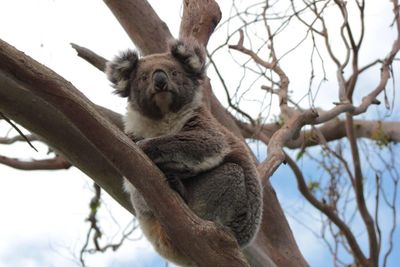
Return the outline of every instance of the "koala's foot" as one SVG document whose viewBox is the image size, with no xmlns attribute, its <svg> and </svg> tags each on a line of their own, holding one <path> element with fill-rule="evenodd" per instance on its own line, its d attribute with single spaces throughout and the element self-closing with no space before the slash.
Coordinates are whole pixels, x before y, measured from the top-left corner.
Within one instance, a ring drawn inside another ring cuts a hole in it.
<svg viewBox="0 0 400 267">
<path fill-rule="evenodd" d="M 165 175 L 170 186 L 170 187 L 178 193 L 187 204 L 186 191 L 186 190 L 182 182 L 176 175 L 172 174 L 165 174 Z"/>
</svg>

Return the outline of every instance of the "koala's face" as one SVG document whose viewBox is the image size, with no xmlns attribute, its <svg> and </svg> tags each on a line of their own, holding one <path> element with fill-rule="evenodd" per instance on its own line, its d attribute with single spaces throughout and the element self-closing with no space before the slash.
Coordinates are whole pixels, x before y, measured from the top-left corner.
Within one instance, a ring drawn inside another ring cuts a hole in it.
<svg viewBox="0 0 400 267">
<path fill-rule="evenodd" d="M 195 101 L 199 101 L 200 90 L 199 85 L 204 76 L 204 64 L 205 58 L 203 50 L 198 46 L 175 41 L 171 46 L 168 53 L 150 55 L 139 59 L 136 53 L 131 51 L 126 52 L 107 64 L 107 68 L 106 72 L 109 78 L 113 83 L 117 93 L 124 97 L 128 97 L 129 104 L 143 115 L 153 119 L 159 119 L 163 118 L 165 114 L 171 112 L 175 113 L 188 106 Z"/>
</svg>

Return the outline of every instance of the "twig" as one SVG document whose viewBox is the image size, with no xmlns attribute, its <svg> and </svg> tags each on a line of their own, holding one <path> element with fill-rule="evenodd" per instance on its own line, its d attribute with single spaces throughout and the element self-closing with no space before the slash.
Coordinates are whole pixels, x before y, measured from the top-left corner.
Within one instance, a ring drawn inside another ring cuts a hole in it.
<svg viewBox="0 0 400 267">
<path fill-rule="evenodd" d="M 1 112 L 0 111 L 0 116 L 16 130 L 24 139 L 29 145 L 31 147 L 37 152 L 39 151 L 34 147 L 30 141 L 22 132 L 16 125 Z"/>
<path fill-rule="evenodd" d="M 67 169 L 71 167 L 71 164 L 62 157 L 61 156 L 57 156 L 51 159 L 37 160 L 27 161 L 23 161 L 18 159 L 5 157 L 6 156 L 0 156 L 0 163 L 13 168 L 21 170 L 25 170 L 29 171 L 36 170 L 56 170 Z"/>
<path fill-rule="evenodd" d="M 287 155 L 285 155 L 286 160 L 293 171 L 297 180 L 299 190 L 302 194 L 312 205 L 323 213 L 339 228 L 344 235 L 351 248 L 354 255 L 360 263 L 364 266 L 368 266 L 368 261 L 361 249 L 355 237 L 352 232 L 349 228 L 346 223 L 341 220 L 331 207 L 327 205 L 315 198 L 309 190 L 306 183 L 302 173 L 295 162 Z"/>
<path fill-rule="evenodd" d="M 25 135 L 26 138 L 26 139 L 24 137 L 20 135 L 15 136 L 10 138 L 4 137 L 0 137 L 0 144 L 8 145 L 11 144 L 15 143 L 19 141 L 26 141 L 26 140 L 27 139 L 32 142 L 33 141 L 38 141 L 38 139 L 36 135 L 30 134 L 29 135 Z"/>
</svg>

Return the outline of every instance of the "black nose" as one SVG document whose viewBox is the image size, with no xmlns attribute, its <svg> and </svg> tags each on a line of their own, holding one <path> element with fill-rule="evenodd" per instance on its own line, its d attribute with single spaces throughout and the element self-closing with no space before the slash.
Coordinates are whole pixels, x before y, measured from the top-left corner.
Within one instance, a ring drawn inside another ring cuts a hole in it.
<svg viewBox="0 0 400 267">
<path fill-rule="evenodd" d="M 168 79 L 167 75 L 164 71 L 160 70 L 158 70 L 153 73 L 153 79 L 156 91 L 163 91 L 168 89 L 167 86 Z"/>
</svg>

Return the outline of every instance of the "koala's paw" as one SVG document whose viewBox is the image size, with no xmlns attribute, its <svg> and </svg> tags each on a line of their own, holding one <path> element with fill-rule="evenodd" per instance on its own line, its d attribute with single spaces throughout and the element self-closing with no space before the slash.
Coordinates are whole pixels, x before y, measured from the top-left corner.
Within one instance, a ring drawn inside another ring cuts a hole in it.
<svg viewBox="0 0 400 267">
<path fill-rule="evenodd" d="M 136 144 L 141 148 L 143 148 L 146 144 L 147 142 L 148 144 L 148 139 L 142 139 L 136 142 Z"/>
<path fill-rule="evenodd" d="M 144 138 L 146 139 L 142 139 L 136 142 L 136 146 L 137 144 L 143 151 L 147 150 L 151 148 L 151 140 L 152 142 L 153 138 Z"/>
<path fill-rule="evenodd" d="M 149 151 L 148 151 L 150 148 L 149 144 L 149 140 L 147 139 L 143 139 L 138 141 L 137 140 L 136 144 L 145 154 L 149 154 Z"/>
<path fill-rule="evenodd" d="M 187 203 L 186 190 L 182 182 L 176 175 L 169 173 L 164 173 L 171 188 L 179 194 L 183 200 Z"/>
<path fill-rule="evenodd" d="M 141 150 L 154 162 L 157 163 L 161 156 L 161 153 L 158 148 L 154 143 L 153 138 L 146 138 L 148 139 L 143 139 L 136 142 L 136 143 Z"/>
<path fill-rule="evenodd" d="M 169 43 L 171 54 L 181 62 L 188 71 L 194 74 L 200 75 L 200 76 L 204 74 L 205 68 L 205 53 L 204 48 L 199 45 L 195 40 L 189 40 L 184 42 L 179 40 L 173 40 Z"/>
<path fill-rule="evenodd" d="M 122 52 L 112 60 L 106 63 L 105 73 L 106 73 L 108 79 L 112 82 L 115 89 L 115 93 L 123 97 L 127 97 L 129 94 L 130 78 L 131 74 L 136 66 L 138 61 L 138 55 L 135 51 L 131 50 L 127 50 Z"/>
</svg>

